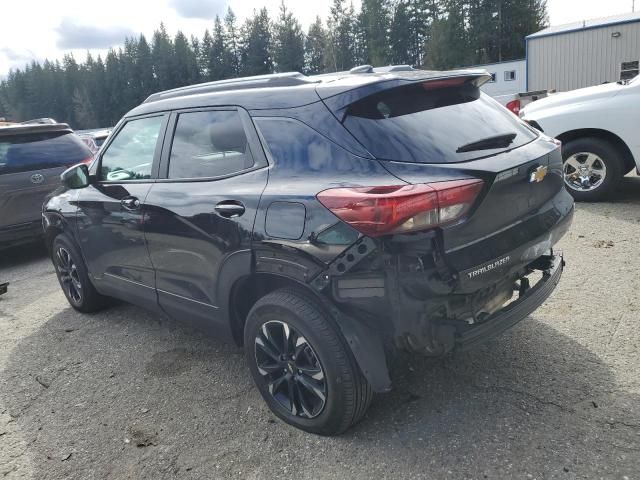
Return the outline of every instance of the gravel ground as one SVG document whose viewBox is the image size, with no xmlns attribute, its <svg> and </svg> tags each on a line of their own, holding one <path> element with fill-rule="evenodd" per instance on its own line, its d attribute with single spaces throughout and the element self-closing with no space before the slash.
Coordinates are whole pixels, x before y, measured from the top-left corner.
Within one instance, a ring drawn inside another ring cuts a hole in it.
<svg viewBox="0 0 640 480">
<path fill-rule="evenodd" d="M 329 479 L 412 478 L 638 478 L 640 468 L 640 334 L 638 330 L 640 277 L 640 178 L 627 178 L 619 198 L 613 203 L 579 204 L 572 229 L 561 243 L 568 263 L 564 277 L 552 298 L 526 321 L 497 339 L 473 351 L 436 360 L 407 357 L 395 359 L 392 369 L 394 392 L 377 396 L 364 421 L 338 438 L 323 438 L 292 429 L 273 417 L 253 387 L 241 351 L 132 306 L 120 305 L 94 315 L 79 315 L 68 306 L 56 282 L 53 268 L 40 247 L 0 252 L 0 279 L 11 280 L 10 291 L 0 301 L 0 478 L 67 479 L 264 478 Z"/>
</svg>

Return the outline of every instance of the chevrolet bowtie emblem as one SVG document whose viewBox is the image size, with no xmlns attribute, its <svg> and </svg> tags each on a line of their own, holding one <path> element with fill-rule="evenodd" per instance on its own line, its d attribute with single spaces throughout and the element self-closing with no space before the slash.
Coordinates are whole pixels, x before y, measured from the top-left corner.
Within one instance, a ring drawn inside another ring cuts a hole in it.
<svg viewBox="0 0 640 480">
<path fill-rule="evenodd" d="M 542 182 L 547 174 L 548 170 L 548 166 L 539 166 L 529 174 L 529 183 L 537 183 Z"/>
</svg>

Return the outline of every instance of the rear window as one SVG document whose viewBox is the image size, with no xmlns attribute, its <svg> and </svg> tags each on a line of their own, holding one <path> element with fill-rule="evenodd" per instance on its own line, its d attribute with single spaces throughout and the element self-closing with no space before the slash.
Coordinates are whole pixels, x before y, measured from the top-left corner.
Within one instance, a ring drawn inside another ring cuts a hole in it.
<svg viewBox="0 0 640 480">
<path fill-rule="evenodd" d="M 4 137 L 0 137 L 0 174 L 4 174 L 63 167 L 76 164 L 92 156 L 92 152 L 74 133 L 54 132 L 48 133 L 26 134 Z"/>
<path fill-rule="evenodd" d="M 493 155 L 503 151 L 521 146 L 536 138 L 536 134 L 522 124 L 518 118 L 485 94 L 472 84 L 464 84 L 441 88 L 443 82 L 426 82 L 387 90 L 367 97 L 352 104 L 348 109 L 344 125 L 374 156 L 380 159 L 422 163 L 450 163 L 466 161 Z"/>
</svg>

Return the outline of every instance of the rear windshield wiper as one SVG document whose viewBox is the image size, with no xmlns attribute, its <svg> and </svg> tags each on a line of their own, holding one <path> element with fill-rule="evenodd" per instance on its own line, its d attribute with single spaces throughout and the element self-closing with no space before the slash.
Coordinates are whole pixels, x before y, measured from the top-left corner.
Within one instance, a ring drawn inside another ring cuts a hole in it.
<svg viewBox="0 0 640 480">
<path fill-rule="evenodd" d="M 501 148 L 506 148 L 511 144 L 517 135 L 517 133 L 507 133 L 486 138 L 463 145 L 456 150 L 456 153 L 461 153 L 482 150 Z"/>
</svg>

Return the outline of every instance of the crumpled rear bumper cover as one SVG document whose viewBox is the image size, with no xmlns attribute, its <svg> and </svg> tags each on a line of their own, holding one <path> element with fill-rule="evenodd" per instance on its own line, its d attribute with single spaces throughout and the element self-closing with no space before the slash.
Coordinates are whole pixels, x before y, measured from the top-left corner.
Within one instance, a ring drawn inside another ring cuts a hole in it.
<svg viewBox="0 0 640 480">
<path fill-rule="evenodd" d="M 564 267 L 564 261 L 561 254 L 557 254 L 553 256 L 551 268 L 543 272 L 543 277 L 522 296 L 486 319 L 482 324 L 474 326 L 456 336 L 456 350 L 465 350 L 476 346 L 500 334 L 528 316 L 540 306 L 551 294 L 559 283 Z"/>
</svg>

